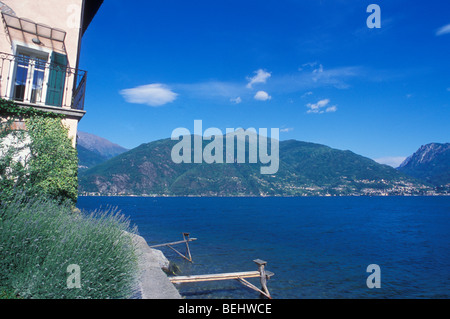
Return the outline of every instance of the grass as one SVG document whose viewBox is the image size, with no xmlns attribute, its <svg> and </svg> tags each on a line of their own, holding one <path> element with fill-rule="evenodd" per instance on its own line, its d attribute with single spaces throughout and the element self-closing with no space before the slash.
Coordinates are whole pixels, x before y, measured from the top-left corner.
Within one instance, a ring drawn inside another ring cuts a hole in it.
<svg viewBox="0 0 450 319">
<path fill-rule="evenodd" d="M 0 298 L 73 299 L 83 299 L 130 298 L 135 292 L 138 272 L 136 247 L 133 242 L 130 233 L 135 233 L 135 229 L 131 228 L 129 222 L 115 209 L 86 213 L 82 212 L 74 213 L 69 205 L 59 204 L 47 199 L 29 199 L 19 198 L 5 206 L 0 207 Z M 68 265 L 79 265 L 81 288 L 69 288 L 68 281 L 69 276 Z"/>
</svg>

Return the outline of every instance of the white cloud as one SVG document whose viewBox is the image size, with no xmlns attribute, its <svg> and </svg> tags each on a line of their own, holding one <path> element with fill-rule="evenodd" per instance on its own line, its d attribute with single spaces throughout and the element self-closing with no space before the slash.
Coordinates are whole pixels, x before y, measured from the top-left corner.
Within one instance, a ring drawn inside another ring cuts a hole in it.
<svg viewBox="0 0 450 319">
<path fill-rule="evenodd" d="M 294 130 L 294 128 L 290 127 L 288 128 L 282 128 L 281 127 L 280 132 L 286 132 L 284 133 L 290 132 Z"/>
<path fill-rule="evenodd" d="M 238 104 L 242 102 L 242 101 L 241 97 L 236 97 L 238 98 L 231 98 L 230 101 L 235 103 Z"/>
<path fill-rule="evenodd" d="M 325 87 L 334 87 L 340 89 L 347 89 L 351 86 L 349 81 L 353 79 L 363 79 L 365 78 L 371 81 L 378 81 L 380 70 L 375 71 L 369 70 L 359 66 L 341 67 L 328 69 L 324 66 L 320 67 L 319 63 L 314 67 L 309 69 L 305 69 L 300 72 L 275 76 L 273 74 L 267 87 L 272 91 L 288 93 L 297 93 L 300 91 L 309 92 L 314 92 L 314 89 Z"/>
<path fill-rule="evenodd" d="M 337 107 L 334 105 L 335 106 L 331 106 L 326 109 L 325 112 L 330 113 L 328 112 L 333 112 L 337 111 Z"/>
<path fill-rule="evenodd" d="M 323 73 L 324 69 L 323 70 L 323 66 L 321 63 L 318 68 L 313 70 L 312 73 Z"/>
<path fill-rule="evenodd" d="M 272 74 L 261 69 L 260 69 L 256 71 L 255 70 L 256 75 L 250 78 L 251 77 L 247 77 L 247 79 L 249 82 L 246 87 L 248 88 L 252 88 L 252 85 L 256 83 L 266 83 L 266 81 L 271 75 Z"/>
<path fill-rule="evenodd" d="M 319 109 L 327 105 L 330 101 L 329 99 L 324 99 L 322 100 L 321 100 L 316 103 L 312 104 L 313 103 L 308 103 L 307 106 L 309 108 L 308 112 L 311 113 L 313 112 L 316 113 L 320 110 Z"/>
<path fill-rule="evenodd" d="M 386 157 L 374 159 L 374 161 L 379 162 L 377 163 L 388 165 L 392 167 L 397 168 L 406 158 L 407 157 L 398 156 L 396 157 Z"/>
<path fill-rule="evenodd" d="M 314 67 L 319 63 L 315 62 L 309 62 L 302 64 L 302 66 L 297 69 L 300 71 L 304 70 L 304 68 L 312 68 Z"/>
<path fill-rule="evenodd" d="M 168 86 L 158 83 L 154 83 L 156 84 L 151 84 L 139 86 L 134 88 L 121 90 L 120 93 L 128 103 L 144 104 L 155 107 L 163 105 L 174 101 L 178 94 L 173 92 Z"/>
<path fill-rule="evenodd" d="M 345 89 L 350 87 L 348 80 L 365 77 L 369 72 L 363 68 L 359 67 L 346 67 L 329 69 L 316 62 L 302 64 L 304 71 L 287 74 L 280 74 L 274 75 L 262 69 L 256 70 L 252 77 L 247 77 L 247 81 L 224 81 L 216 80 L 192 83 L 171 83 L 168 85 L 157 83 L 139 86 L 138 87 L 121 90 L 120 93 L 128 103 L 133 103 L 146 104 L 152 106 L 160 106 L 175 101 L 181 94 L 184 98 L 191 99 L 219 99 L 223 102 L 234 103 L 238 104 L 253 97 L 258 100 L 266 101 L 272 99 L 267 92 L 277 92 L 277 94 L 288 94 L 292 93 L 296 94 L 303 93 L 300 98 L 306 98 L 314 96 L 315 89 L 325 87 L 333 87 L 341 89 Z M 265 84 L 262 92 L 256 93 L 258 84 Z M 332 107 L 329 112 L 336 110 Z M 325 107 L 322 112 L 327 112 Z M 289 102 L 293 101 L 291 96 Z"/>
<path fill-rule="evenodd" d="M 309 62 L 303 64 L 302 67 L 298 68 L 298 71 L 304 71 L 306 67 L 306 69 L 312 69 L 312 72 L 310 72 L 314 75 L 316 75 L 312 78 L 315 83 L 318 80 L 317 75 L 324 72 L 324 70 L 323 65 L 318 63 L 319 62 Z"/>
<path fill-rule="evenodd" d="M 215 81 L 207 81 L 209 82 L 188 83 L 184 83 L 172 84 L 171 87 L 175 88 L 177 92 L 181 92 L 185 96 L 192 98 L 211 99 L 219 98 L 223 98 L 229 101 L 238 97 L 239 97 L 248 92 L 242 85 L 242 83 L 227 82 Z"/>
<path fill-rule="evenodd" d="M 311 91 L 309 91 L 307 92 L 302 95 L 302 99 L 303 98 L 307 96 L 311 95 L 314 93 Z"/>
<path fill-rule="evenodd" d="M 254 99 L 262 101 L 270 100 L 271 98 L 271 97 L 267 92 L 263 91 L 259 91 L 255 94 Z"/>
<path fill-rule="evenodd" d="M 436 31 L 436 36 L 438 36 L 446 34 L 450 34 L 450 24 L 449 24 L 447 25 L 446 25 L 440 28 Z"/>
<path fill-rule="evenodd" d="M 325 107 L 329 104 L 330 100 L 328 99 L 323 99 L 315 103 L 309 103 L 306 105 L 308 109 L 307 112 L 308 113 L 321 113 L 328 112 L 326 113 L 338 111 L 336 105 L 330 106 L 328 106 L 325 110 L 324 112 L 323 108 Z"/>
</svg>

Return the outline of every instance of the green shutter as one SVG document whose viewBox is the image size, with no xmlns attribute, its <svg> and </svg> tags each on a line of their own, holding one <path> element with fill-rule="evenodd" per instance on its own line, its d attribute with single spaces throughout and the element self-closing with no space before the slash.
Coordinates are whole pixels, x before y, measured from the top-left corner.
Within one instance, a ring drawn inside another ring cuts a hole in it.
<svg viewBox="0 0 450 319">
<path fill-rule="evenodd" d="M 51 63 L 49 76 L 47 88 L 46 105 L 55 106 L 62 106 L 62 101 L 64 93 L 65 77 L 66 75 L 67 59 L 66 55 L 61 54 L 53 52 L 51 56 Z"/>
</svg>

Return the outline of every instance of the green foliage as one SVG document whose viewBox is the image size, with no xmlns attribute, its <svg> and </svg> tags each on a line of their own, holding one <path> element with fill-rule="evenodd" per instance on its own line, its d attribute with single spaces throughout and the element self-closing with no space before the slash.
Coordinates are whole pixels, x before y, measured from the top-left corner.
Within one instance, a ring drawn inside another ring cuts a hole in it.
<svg viewBox="0 0 450 319">
<path fill-rule="evenodd" d="M 14 292 L 8 291 L 1 288 L 0 289 L 0 299 L 21 299 L 21 298 L 17 296 Z"/>
<path fill-rule="evenodd" d="M 115 210 L 97 211 L 90 214 L 72 212 L 73 205 L 77 199 L 77 153 L 68 137 L 68 130 L 61 124 L 61 115 L 40 111 L 33 108 L 18 107 L 14 103 L 0 99 L 0 113 L 5 120 L 0 125 L 0 299 L 19 298 L 128 298 L 135 292 L 138 271 L 136 249 L 130 233 L 134 233 L 136 229 L 131 229 L 127 220 Z M 68 266 L 76 264 L 80 267 L 81 288 L 68 288 Z M 13 130 L 11 126 L 15 119 L 25 120 L 27 130 Z"/>
<path fill-rule="evenodd" d="M 25 115 L 30 116 L 25 119 L 27 131 L 11 130 L 11 124 L 21 113 L 22 108 L 11 106 L 8 101 L 0 100 L 4 114 L 9 114 L 9 120 L 1 124 L 0 132 L 0 186 L 2 190 L 0 197 L 0 203 L 11 201 L 14 196 L 19 193 L 25 193 L 31 196 L 43 194 L 60 201 L 68 200 L 76 204 L 78 183 L 77 172 L 77 153 L 68 137 L 68 130 L 62 125 L 60 116 L 47 115 L 43 116 L 38 112 L 28 111 Z M 17 113 L 10 113 L 15 109 Z"/>
<path fill-rule="evenodd" d="M 30 182 L 34 189 L 53 198 L 62 200 L 67 199 L 75 203 L 77 199 L 77 190 L 78 186 L 77 173 L 77 151 L 72 147 L 72 143 L 68 137 L 68 130 L 62 126 L 60 119 L 56 118 L 45 118 L 37 116 L 29 118 L 26 122 L 28 133 L 31 139 L 30 148 L 30 160 L 29 164 L 30 176 Z"/>
<path fill-rule="evenodd" d="M 55 118 L 60 118 L 64 117 L 60 114 L 57 114 L 52 112 L 48 112 L 37 109 L 30 106 L 19 106 L 12 101 L 3 99 L 0 98 L 0 114 L 5 115 L 12 117 L 20 118 L 38 116 L 48 118 L 46 117 Z"/>
<path fill-rule="evenodd" d="M 82 298 L 128 298 L 135 293 L 138 270 L 136 247 L 130 235 L 135 232 L 126 219 L 115 210 L 99 211 L 89 213 L 72 213 L 70 205 L 59 204 L 47 199 L 16 197 L 12 202 L 0 208 L 0 298 L 28 298 L 51 299 L 65 298 L 69 299 Z M 66 270 L 70 264 L 77 264 L 81 269 L 80 278 L 81 288 L 70 288 L 67 283 L 70 274 Z"/>
</svg>

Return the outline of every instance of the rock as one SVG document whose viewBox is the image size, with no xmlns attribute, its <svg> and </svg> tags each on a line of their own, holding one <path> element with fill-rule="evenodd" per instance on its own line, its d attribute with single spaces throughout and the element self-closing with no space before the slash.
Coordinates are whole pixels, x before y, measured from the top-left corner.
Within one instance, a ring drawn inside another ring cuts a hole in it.
<svg viewBox="0 0 450 319">
<path fill-rule="evenodd" d="M 139 255 L 139 266 L 140 272 L 139 279 L 140 299 L 181 299 L 181 296 L 178 291 L 168 278 L 164 271 L 169 271 L 170 267 L 170 263 L 161 251 L 150 248 L 144 238 L 135 234 L 130 234 L 132 237 L 137 247 Z"/>
<path fill-rule="evenodd" d="M 151 249 L 153 253 L 155 258 L 156 258 L 160 268 L 166 272 L 170 271 L 170 262 L 160 250 L 149 248 Z"/>
</svg>

